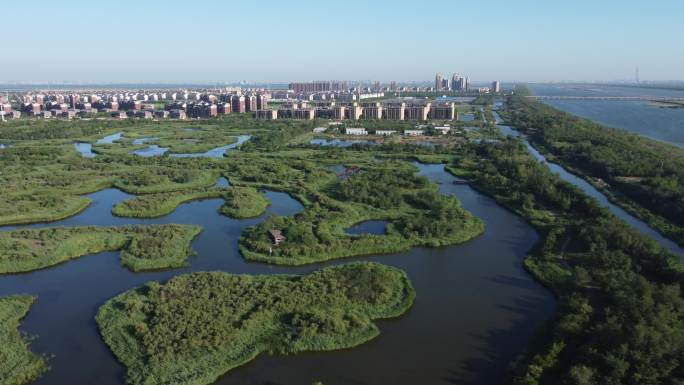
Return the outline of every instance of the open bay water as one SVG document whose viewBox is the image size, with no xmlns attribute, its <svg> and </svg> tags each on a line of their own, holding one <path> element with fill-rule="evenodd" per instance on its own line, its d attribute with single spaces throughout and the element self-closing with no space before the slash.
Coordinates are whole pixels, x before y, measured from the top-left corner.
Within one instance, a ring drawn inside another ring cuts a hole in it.
<svg viewBox="0 0 684 385">
<path fill-rule="evenodd" d="M 610 100 L 543 100 L 546 104 L 563 111 L 592 120 L 607 126 L 618 128 L 637 134 L 678 146 L 684 147 L 684 108 L 662 108 L 648 100 L 638 101 Z M 648 97 L 663 97 L 684 98 L 684 91 L 646 88 L 597 85 L 544 84 L 534 84 L 529 86 L 535 96 L 577 96 L 598 97 L 607 96 Z"/>
</svg>

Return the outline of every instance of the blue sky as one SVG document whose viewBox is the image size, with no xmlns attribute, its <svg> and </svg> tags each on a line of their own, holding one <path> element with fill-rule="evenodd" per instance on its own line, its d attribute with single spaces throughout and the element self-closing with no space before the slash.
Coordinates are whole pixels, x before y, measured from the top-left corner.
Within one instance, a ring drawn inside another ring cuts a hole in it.
<svg viewBox="0 0 684 385">
<path fill-rule="evenodd" d="M 0 81 L 170 82 L 277 81 L 325 79 L 430 80 L 436 72 L 468 74 L 474 80 L 513 80 L 526 81 L 631 79 L 638 64 L 642 80 L 684 79 L 684 0 L 641 1 L 627 0 L 509 0 L 356 1 L 331 2 L 303 0 L 291 1 L 142 1 L 18 1 L 0 0 L 0 26 L 4 34 L 0 56 Z"/>
</svg>

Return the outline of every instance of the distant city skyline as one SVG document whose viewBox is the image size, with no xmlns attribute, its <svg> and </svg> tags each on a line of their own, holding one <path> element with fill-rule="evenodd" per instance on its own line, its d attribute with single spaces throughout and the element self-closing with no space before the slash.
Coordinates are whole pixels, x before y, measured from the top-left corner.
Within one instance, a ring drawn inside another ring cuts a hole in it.
<svg viewBox="0 0 684 385">
<path fill-rule="evenodd" d="M 683 35 L 684 1 L 664 0 L 654 4 L 633 0 L 578 1 L 566 2 L 487 0 L 474 2 L 441 0 L 419 4 L 403 0 L 366 2 L 349 0 L 343 6 L 305 0 L 296 3 L 267 0 L 255 5 L 209 0 L 199 3 L 121 0 L 115 3 L 75 1 L 52 2 L 38 0 L 29 3 L 9 2 L 3 5 L 3 29 L 6 33 L 0 63 L 0 83 L 35 82 L 66 83 L 276 83 L 319 80 L 434 81 L 434 73 L 466 73 L 473 82 L 613 81 L 634 79 L 637 66 L 641 81 L 684 80 L 684 51 L 677 49 L 679 37 Z"/>
</svg>

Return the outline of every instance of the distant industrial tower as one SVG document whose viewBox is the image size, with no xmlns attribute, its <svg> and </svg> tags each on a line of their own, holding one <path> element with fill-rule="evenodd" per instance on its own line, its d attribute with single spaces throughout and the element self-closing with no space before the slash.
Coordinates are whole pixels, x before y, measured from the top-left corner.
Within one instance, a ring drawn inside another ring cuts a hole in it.
<svg viewBox="0 0 684 385">
<path fill-rule="evenodd" d="M 635 81 L 637 84 L 640 83 L 639 74 L 639 67 L 637 66 L 635 70 Z"/>
</svg>

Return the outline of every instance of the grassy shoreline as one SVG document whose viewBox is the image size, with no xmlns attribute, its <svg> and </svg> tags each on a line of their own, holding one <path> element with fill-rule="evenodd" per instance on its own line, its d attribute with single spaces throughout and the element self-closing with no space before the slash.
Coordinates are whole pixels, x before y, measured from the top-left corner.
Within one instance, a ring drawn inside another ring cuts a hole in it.
<svg viewBox="0 0 684 385">
<path fill-rule="evenodd" d="M 121 250 L 121 264 L 133 271 L 140 271 L 183 267 L 191 253 L 190 243 L 201 230 L 199 226 L 177 225 L 153 225 L 147 226 L 52 228 L 26 229 L 0 232 L 0 274 L 12 274 L 32 271 L 49 267 L 86 255 L 109 251 Z"/>
<path fill-rule="evenodd" d="M 21 333 L 19 329 L 21 321 L 29 311 L 31 306 L 35 300 L 35 297 L 24 295 L 13 295 L 15 296 L 0 297 L 0 385 L 21 385 L 26 384 L 38 378 L 43 373 L 48 370 L 47 358 L 33 354 L 30 350 L 30 343 Z"/>
<path fill-rule="evenodd" d="M 219 198 L 224 195 L 226 189 L 218 188 L 207 188 L 207 189 L 157 193 L 141 195 L 121 202 L 115 205 L 112 209 L 112 214 L 121 217 L 144 218 L 157 218 L 171 213 L 180 205 L 192 201 Z"/>
<path fill-rule="evenodd" d="M 17 215 L 13 217 L 2 217 L 0 220 L 0 226 L 4 226 L 28 224 L 46 222 L 56 222 L 71 217 L 80 213 L 89 207 L 92 202 L 92 200 L 88 198 L 81 198 L 77 200 L 77 204 L 75 204 L 70 207 L 66 207 L 60 212 L 56 212 L 52 214 L 38 213 L 33 214 Z"/>
<path fill-rule="evenodd" d="M 220 213 L 232 218 L 241 219 L 256 217 L 262 214 L 271 202 L 254 188 L 234 186 L 229 188 L 213 187 L 196 190 L 186 190 L 142 195 L 116 204 L 112 209 L 112 214 L 122 217 L 147 218 L 156 218 L 170 214 L 181 204 L 193 201 L 211 199 L 223 199 L 225 202 L 219 210 Z"/>
</svg>

